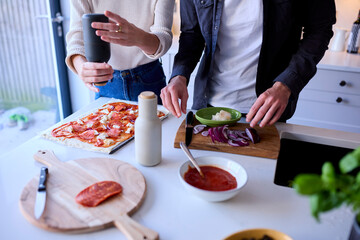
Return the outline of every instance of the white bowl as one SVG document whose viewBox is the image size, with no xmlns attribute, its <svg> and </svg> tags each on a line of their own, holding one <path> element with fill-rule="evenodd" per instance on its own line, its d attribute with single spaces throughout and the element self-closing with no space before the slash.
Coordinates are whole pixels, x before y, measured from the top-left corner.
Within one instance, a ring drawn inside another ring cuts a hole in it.
<svg viewBox="0 0 360 240">
<path fill-rule="evenodd" d="M 244 187 L 247 181 L 247 174 L 245 170 L 241 165 L 234 161 L 221 157 L 209 156 L 201 157 L 195 158 L 200 166 L 208 165 L 220 168 L 228 172 L 233 175 L 236 179 L 237 183 L 237 187 L 234 189 L 222 191 L 211 191 L 200 189 L 191 185 L 185 181 L 184 176 L 187 171 L 189 166 L 194 167 L 190 161 L 183 163 L 180 168 L 179 173 L 180 180 L 183 184 L 186 189 L 193 194 L 203 199 L 211 202 L 215 202 L 224 201 L 229 199 L 235 196 L 239 192 L 242 187 Z"/>
</svg>

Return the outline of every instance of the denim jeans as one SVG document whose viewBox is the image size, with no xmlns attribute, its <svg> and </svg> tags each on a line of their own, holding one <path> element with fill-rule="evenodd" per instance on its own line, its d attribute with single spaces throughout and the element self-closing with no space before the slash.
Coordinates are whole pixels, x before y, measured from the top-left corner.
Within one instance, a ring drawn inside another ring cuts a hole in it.
<svg viewBox="0 0 360 240">
<path fill-rule="evenodd" d="M 162 88 L 166 86 L 166 78 L 163 70 L 162 65 L 159 60 L 158 60 L 142 65 L 132 69 L 124 70 L 115 70 L 113 74 L 113 78 L 104 86 L 98 86 L 100 91 L 95 94 L 95 99 L 102 97 L 107 97 L 120 99 L 125 100 L 134 101 L 138 101 L 138 96 L 141 92 L 146 91 L 151 91 L 155 93 L 158 97 L 158 104 L 162 104 L 160 97 L 160 93 Z"/>
</svg>

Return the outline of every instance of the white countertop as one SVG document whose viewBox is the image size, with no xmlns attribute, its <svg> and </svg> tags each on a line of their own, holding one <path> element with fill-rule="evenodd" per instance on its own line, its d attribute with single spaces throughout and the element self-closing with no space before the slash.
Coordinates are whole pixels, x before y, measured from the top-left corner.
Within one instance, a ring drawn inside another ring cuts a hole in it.
<svg viewBox="0 0 360 240">
<path fill-rule="evenodd" d="M 360 54 L 352 54 L 348 53 L 345 51 L 339 52 L 335 52 L 328 50 L 320 62 L 317 66 L 319 69 L 334 70 L 345 71 L 356 72 L 360 72 Z"/>
<path fill-rule="evenodd" d="M 144 167 L 135 162 L 134 149 L 134 141 L 130 142 L 113 154 L 109 155 L 67 147 L 39 137 L 35 137 L 7 154 L 1 156 L 0 165 L 0 239 L 53 239 L 125 239 L 124 235 L 114 227 L 108 229 L 86 234 L 67 234 L 50 232 L 36 227 L 31 224 L 24 218 L 19 209 L 19 198 L 23 188 L 35 175 L 39 174 L 40 166 L 34 162 L 33 155 L 40 149 L 48 149 L 53 151 L 60 160 L 65 161 L 88 157 L 108 157 L 128 162 L 140 170 L 143 174 L 146 180 L 148 188 L 145 200 L 139 209 L 131 217 L 141 224 L 158 232 L 161 239 L 170 240 L 215 239 L 221 239 L 235 232 L 249 228 L 272 228 L 283 232 L 298 240 L 329 240 L 342 240 L 347 238 L 354 217 L 348 208 L 343 208 L 321 215 L 321 223 L 316 222 L 310 213 L 308 198 L 297 195 L 292 188 L 278 186 L 273 183 L 276 160 L 224 153 L 198 150 L 191 150 L 195 157 L 211 155 L 224 157 L 237 161 L 246 169 L 249 178 L 246 185 L 235 198 L 225 202 L 211 203 L 188 194 L 181 184 L 178 178 L 179 167 L 187 159 L 182 150 L 173 147 L 176 132 L 185 116 L 178 119 L 170 115 L 163 123 L 162 153 L 163 157 L 161 164 L 154 167 Z M 285 124 L 277 124 L 279 131 L 289 131 L 317 137 L 323 136 L 325 141 L 340 141 L 342 145 L 350 145 L 355 147 L 360 145 L 360 134 L 343 132 Z M 102 98 L 77 112 L 68 118 L 73 118 L 105 103 L 108 99 Z"/>
</svg>

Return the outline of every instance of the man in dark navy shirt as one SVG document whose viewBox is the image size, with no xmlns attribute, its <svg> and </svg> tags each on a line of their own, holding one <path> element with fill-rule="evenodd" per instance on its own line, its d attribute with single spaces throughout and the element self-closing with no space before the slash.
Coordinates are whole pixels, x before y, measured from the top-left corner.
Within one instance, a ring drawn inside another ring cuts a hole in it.
<svg viewBox="0 0 360 240">
<path fill-rule="evenodd" d="M 188 97 L 187 86 L 191 75 L 202 55 L 202 57 L 195 80 L 193 109 L 205 108 L 209 105 L 235 108 L 247 114 L 246 119 L 254 127 L 259 121 L 261 126 L 270 125 L 278 121 L 286 121 L 294 114 L 299 93 L 316 73 L 316 66 L 323 56 L 333 34 L 332 26 L 335 22 L 335 5 L 334 0 L 181 0 L 180 6 L 181 22 L 181 32 L 179 42 L 179 50 L 175 57 L 172 75 L 168 86 L 162 89 L 161 97 L 164 105 L 174 116 L 181 117 L 181 112 L 186 113 L 186 105 Z"/>
</svg>

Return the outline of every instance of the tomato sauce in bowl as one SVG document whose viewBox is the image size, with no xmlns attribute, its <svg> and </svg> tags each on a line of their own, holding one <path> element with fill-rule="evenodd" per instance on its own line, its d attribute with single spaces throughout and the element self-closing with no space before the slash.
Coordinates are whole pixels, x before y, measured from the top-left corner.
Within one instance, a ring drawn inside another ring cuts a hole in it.
<svg viewBox="0 0 360 240">
<path fill-rule="evenodd" d="M 200 168 L 203 173 L 205 177 L 201 177 L 199 173 L 196 169 L 189 166 L 187 171 L 184 176 L 184 180 L 189 184 L 200 189 L 211 191 L 224 191 L 234 189 L 237 187 L 237 182 L 235 177 L 227 171 L 217 167 L 208 165 L 210 166 L 200 166 Z"/>
</svg>

